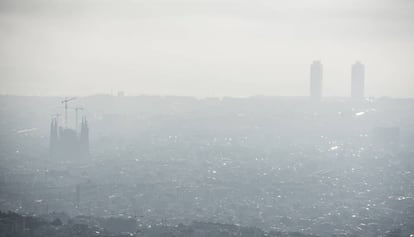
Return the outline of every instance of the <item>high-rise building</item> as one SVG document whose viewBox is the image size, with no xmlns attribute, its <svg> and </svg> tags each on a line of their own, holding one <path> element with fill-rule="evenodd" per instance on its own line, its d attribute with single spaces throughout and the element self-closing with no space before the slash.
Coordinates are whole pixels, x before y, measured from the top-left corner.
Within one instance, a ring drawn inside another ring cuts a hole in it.
<svg viewBox="0 0 414 237">
<path fill-rule="evenodd" d="M 311 99 L 316 100 L 320 100 L 322 96 L 322 82 L 323 70 L 323 66 L 320 61 L 315 61 L 311 64 L 310 73 L 310 95 Z"/>
<path fill-rule="evenodd" d="M 362 63 L 358 62 L 356 62 L 356 63 L 352 65 L 351 87 L 351 97 L 356 99 L 360 99 L 364 97 L 364 93 L 365 73 L 365 67 Z"/>
</svg>

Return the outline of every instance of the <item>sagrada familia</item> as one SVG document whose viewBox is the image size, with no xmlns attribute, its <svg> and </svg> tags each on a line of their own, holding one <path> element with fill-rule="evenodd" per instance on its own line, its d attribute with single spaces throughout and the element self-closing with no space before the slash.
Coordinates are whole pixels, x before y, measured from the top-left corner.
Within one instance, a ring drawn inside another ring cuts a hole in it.
<svg viewBox="0 0 414 237">
<path fill-rule="evenodd" d="M 53 118 L 51 122 L 50 129 L 50 155 L 53 157 L 65 159 L 69 159 L 73 160 L 82 157 L 87 157 L 89 154 L 89 130 L 88 123 L 85 117 L 83 117 L 81 122 L 80 131 L 76 131 L 79 129 L 73 129 L 65 127 L 59 126 L 57 118 Z"/>
</svg>

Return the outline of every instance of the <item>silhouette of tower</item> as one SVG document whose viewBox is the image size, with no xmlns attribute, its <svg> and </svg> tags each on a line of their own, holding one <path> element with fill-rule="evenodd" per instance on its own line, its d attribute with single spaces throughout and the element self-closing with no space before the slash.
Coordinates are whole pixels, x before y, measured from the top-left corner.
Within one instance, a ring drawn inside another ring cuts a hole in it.
<svg viewBox="0 0 414 237">
<path fill-rule="evenodd" d="M 322 96 L 322 82 L 323 70 L 323 66 L 320 61 L 315 61 L 311 64 L 310 73 L 310 96 L 312 100 L 320 100 Z"/>
<path fill-rule="evenodd" d="M 364 97 L 364 92 L 365 72 L 365 67 L 362 63 L 358 62 L 356 62 L 356 63 L 352 65 L 351 87 L 351 97 L 355 99 L 360 99 Z"/>
<path fill-rule="evenodd" d="M 80 135 L 79 141 L 80 143 L 80 151 L 82 155 L 88 155 L 89 153 L 89 130 L 88 123 L 85 117 L 82 118 L 82 119 Z"/>
<path fill-rule="evenodd" d="M 54 156 L 54 154 L 55 156 L 58 148 L 58 130 L 57 119 L 55 118 L 53 118 L 51 122 L 50 129 L 50 155 Z"/>
</svg>

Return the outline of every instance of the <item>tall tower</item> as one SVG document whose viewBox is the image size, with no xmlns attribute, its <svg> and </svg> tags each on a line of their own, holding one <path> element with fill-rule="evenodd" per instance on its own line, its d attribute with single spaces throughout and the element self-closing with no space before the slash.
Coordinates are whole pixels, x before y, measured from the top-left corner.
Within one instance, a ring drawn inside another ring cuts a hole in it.
<svg viewBox="0 0 414 237">
<path fill-rule="evenodd" d="M 320 61 L 315 61 L 311 64 L 310 73 L 310 96 L 312 100 L 320 100 L 322 96 L 322 82 L 323 70 L 323 66 Z"/>
<path fill-rule="evenodd" d="M 50 129 L 50 155 L 54 156 L 56 154 L 58 147 L 58 130 L 57 119 L 55 118 L 53 118 L 51 122 Z"/>
<path fill-rule="evenodd" d="M 365 67 L 362 63 L 358 62 L 356 62 L 356 63 L 352 65 L 351 87 L 351 97 L 355 99 L 360 99 L 364 97 L 364 92 L 365 72 Z"/>
<path fill-rule="evenodd" d="M 83 117 L 82 120 L 81 124 L 81 128 L 79 140 L 80 144 L 80 151 L 81 155 L 89 155 L 89 130 L 88 123 L 85 117 Z"/>
</svg>

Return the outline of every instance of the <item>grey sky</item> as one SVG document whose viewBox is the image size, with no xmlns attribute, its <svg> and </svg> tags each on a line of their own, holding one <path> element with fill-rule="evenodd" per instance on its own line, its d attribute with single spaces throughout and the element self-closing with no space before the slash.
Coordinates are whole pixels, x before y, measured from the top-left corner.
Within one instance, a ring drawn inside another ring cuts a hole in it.
<svg viewBox="0 0 414 237">
<path fill-rule="evenodd" d="M 201 96 L 308 95 L 309 75 L 309 65 L 314 60 L 321 60 L 324 65 L 324 96 L 347 96 L 350 92 L 350 65 L 360 59 L 366 66 L 366 95 L 371 96 L 390 96 L 401 97 L 414 96 L 414 1 L 406 0 L 257 0 L 92 0 L 0 0 L 0 94 L 48 95 L 85 95 L 122 90 L 130 94 L 160 94 Z"/>
</svg>

